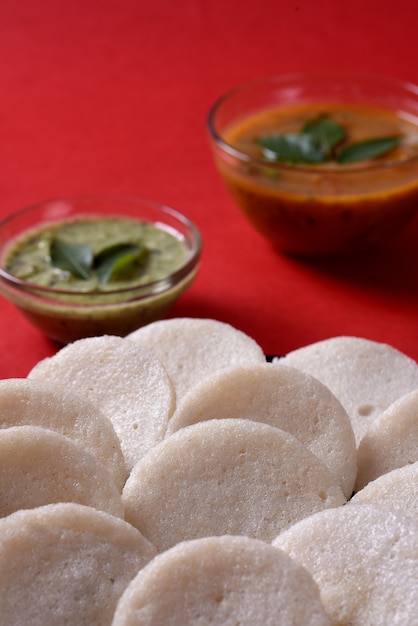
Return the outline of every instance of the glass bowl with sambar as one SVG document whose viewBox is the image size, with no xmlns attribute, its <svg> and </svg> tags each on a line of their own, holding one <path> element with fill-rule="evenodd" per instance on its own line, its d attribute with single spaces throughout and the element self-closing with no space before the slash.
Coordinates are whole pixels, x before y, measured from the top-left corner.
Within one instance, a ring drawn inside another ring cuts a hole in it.
<svg viewBox="0 0 418 626">
<path fill-rule="evenodd" d="M 290 254 L 310 256 L 337 255 L 355 253 L 385 242 L 410 221 L 418 209 L 418 86 L 387 77 L 338 73 L 311 72 L 262 77 L 232 89 L 217 100 L 210 110 L 207 123 L 210 143 L 216 165 L 233 199 L 255 229 L 282 251 Z"/>
</svg>

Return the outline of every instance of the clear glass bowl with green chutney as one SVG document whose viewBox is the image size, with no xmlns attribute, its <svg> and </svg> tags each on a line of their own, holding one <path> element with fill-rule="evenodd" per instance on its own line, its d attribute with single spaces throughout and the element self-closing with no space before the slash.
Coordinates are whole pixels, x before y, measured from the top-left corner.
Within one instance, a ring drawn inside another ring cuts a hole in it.
<svg viewBox="0 0 418 626">
<path fill-rule="evenodd" d="M 202 247 L 202 239 L 196 224 L 176 210 L 153 201 L 141 198 L 93 195 L 49 200 L 20 210 L 0 221 L 0 293 L 14 304 L 27 319 L 51 338 L 61 343 L 68 343 L 84 337 L 108 334 L 123 336 L 142 326 L 165 316 L 179 296 L 191 285 L 198 271 Z"/>
</svg>

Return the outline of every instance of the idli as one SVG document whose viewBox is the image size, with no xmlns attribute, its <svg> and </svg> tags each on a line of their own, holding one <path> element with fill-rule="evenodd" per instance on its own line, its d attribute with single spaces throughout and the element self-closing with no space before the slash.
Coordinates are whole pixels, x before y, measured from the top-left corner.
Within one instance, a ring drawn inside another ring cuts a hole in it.
<svg viewBox="0 0 418 626">
<path fill-rule="evenodd" d="M 148 349 L 160 359 L 173 383 L 178 399 L 182 397 L 184 393 L 207 376 L 215 372 L 234 365 L 265 362 L 265 356 L 261 348 L 253 339 L 243 332 L 228 324 L 213 319 L 201 318 L 173 318 L 155 322 L 141 328 L 128 335 L 127 339 Z"/>
<path fill-rule="evenodd" d="M 101 336 L 77 340 L 61 349 L 58 353 L 39 362 L 29 374 L 28 378 L 59 385 L 73 390 L 80 396 L 86 398 L 101 410 L 110 420 L 119 438 L 128 472 L 138 459 L 164 437 L 168 420 L 175 408 L 175 399 L 173 387 L 162 364 L 153 354 L 134 343 L 115 336 Z"/>
<path fill-rule="evenodd" d="M 0 428 L 6 428 L 14 426 L 29 425 L 40 426 L 55 431 L 68 437 L 81 445 L 100 460 L 110 472 L 117 486 L 121 492 L 127 476 L 124 459 L 119 440 L 110 420 L 96 407 L 85 398 L 79 396 L 75 390 L 69 390 L 50 385 L 26 378 L 0 380 Z"/>
<path fill-rule="evenodd" d="M 321 511 L 297 523 L 273 540 L 273 545 L 285 551 L 309 571 L 318 585 L 322 602 L 333 624 L 340 626 L 416 626 L 418 610 L 418 521 L 386 506 L 375 504 L 352 504 L 342 507 Z"/>
<path fill-rule="evenodd" d="M 407 393 L 418 388 L 418 364 L 406 355 L 389 345 L 357 337 L 341 336 L 317 342 L 298 349 L 289 353 L 278 362 L 298 368 L 317 378 L 327 386 L 341 402 L 349 414 L 357 443 L 359 443 L 373 421 L 394 401 Z"/>
<path fill-rule="evenodd" d="M 358 474 L 355 487 L 356 491 L 361 489 L 371 481 L 391 470 L 418 461 L 418 389 L 400 398 L 389 406 L 371 425 L 358 446 Z"/>
<path fill-rule="evenodd" d="M 155 549 L 137 530 L 124 521 L 111 515 L 79 504 L 61 503 L 18 512 L 0 520 L 0 622 L 9 626 L 61 626 L 65 624 L 81 626 L 106 626 L 111 624 L 117 602 L 128 584 L 136 575 L 155 555 Z"/>
<path fill-rule="evenodd" d="M 290 434 L 269 425 L 242 419 L 205 420 L 180 430 L 156 446 L 135 465 L 121 495 L 125 506 L 125 519 L 136 527 L 161 551 L 185 540 L 226 534 L 247 536 L 268 541 L 272 539 L 284 528 L 315 511 L 346 503 L 337 478 L 333 477 L 325 464 Z"/>
<path fill-rule="evenodd" d="M 370 502 L 375 502 L 390 505 L 392 508 L 397 509 L 413 517 L 418 521 L 418 461 L 412 464 L 404 466 L 390 471 L 370 482 L 362 489 L 351 498 L 350 503 L 360 504 Z"/>
<path fill-rule="evenodd" d="M 118 603 L 111 626 L 205 626 L 296 626 L 331 626 L 330 622 L 320 601 L 318 588 L 307 571 L 281 551 L 266 543 L 245 537 L 224 536 L 198 539 L 178 544 L 169 550 L 157 556 L 139 572 L 126 589 Z"/>
<path fill-rule="evenodd" d="M 193 387 L 181 400 L 168 424 L 166 436 L 184 427 L 200 421 L 221 418 L 243 418 L 266 423 L 286 431 L 294 436 L 325 463 L 332 473 L 340 481 L 345 497 L 351 497 L 357 470 L 356 446 L 353 432 L 348 414 L 330 390 L 315 378 L 295 368 L 264 363 L 232 367 L 209 377 Z"/>
<path fill-rule="evenodd" d="M 0 430 L 0 516 L 4 517 L 20 509 L 26 509 L 57 502 L 77 502 L 105 511 L 122 518 L 124 513 L 121 495 L 105 466 L 81 446 L 68 438 L 53 431 L 36 426 L 18 426 Z"/>
</svg>

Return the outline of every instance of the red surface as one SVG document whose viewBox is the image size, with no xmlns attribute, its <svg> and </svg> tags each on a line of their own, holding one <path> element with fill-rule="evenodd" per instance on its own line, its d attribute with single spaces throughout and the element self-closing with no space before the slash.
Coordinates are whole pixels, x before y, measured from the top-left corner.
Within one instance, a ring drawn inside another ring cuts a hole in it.
<svg viewBox="0 0 418 626">
<path fill-rule="evenodd" d="M 213 166 L 206 137 L 205 116 L 214 99 L 230 87 L 259 75 L 307 69 L 343 69 L 375 72 L 418 83 L 417 43 L 418 17 L 415 0 L 297 1 L 188 0 L 148 2 L 141 0 L 5 0 L 0 8 L 0 125 L 1 129 L 0 216 L 46 198 L 83 193 L 121 193 L 160 200 L 188 214 L 200 227 L 204 240 L 202 267 L 196 282 L 177 304 L 172 315 L 210 317 L 229 322 L 254 337 L 268 353 L 282 353 L 317 340 L 341 334 L 352 334 L 391 344 L 418 360 L 418 219 L 381 252 L 351 261 L 312 263 L 300 262 L 278 254 L 248 226 L 227 194 Z M 24 377 L 37 361 L 56 352 L 57 347 L 33 328 L 4 299 L 0 297 L 0 377 Z"/>
</svg>

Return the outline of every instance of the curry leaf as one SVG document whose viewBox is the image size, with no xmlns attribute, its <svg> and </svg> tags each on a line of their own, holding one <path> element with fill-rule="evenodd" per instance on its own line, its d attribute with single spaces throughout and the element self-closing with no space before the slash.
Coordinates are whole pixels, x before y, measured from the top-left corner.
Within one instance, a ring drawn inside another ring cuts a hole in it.
<svg viewBox="0 0 418 626">
<path fill-rule="evenodd" d="M 129 279 L 135 277 L 148 256 L 149 250 L 143 245 L 127 243 L 119 243 L 111 246 L 101 251 L 95 258 L 95 267 L 97 276 L 101 284 L 107 284 L 111 281 Z"/>
<path fill-rule="evenodd" d="M 58 239 L 53 239 L 50 244 L 50 251 L 51 263 L 54 267 L 69 271 L 76 277 L 84 279 L 88 279 L 90 270 L 93 263 L 93 254 L 91 248 L 85 244 L 75 243 L 71 243 Z"/>
<path fill-rule="evenodd" d="M 263 156 L 270 161 L 278 161 L 288 163 L 321 163 L 325 161 L 325 155 L 322 148 L 311 134 L 307 133 L 301 133 L 299 134 L 273 135 L 259 138 L 258 142 L 262 149 Z"/>
<path fill-rule="evenodd" d="M 397 136 L 376 138 L 350 144 L 344 147 L 337 156 L 338 163 L 347 164 L 362 160 L 366 160 L 378 157 L 383 155 L 395 148 L 400 142 L 400 137 Z"/>
<path fill-rule="evenodd" d="M 347 164 L 379 157 L 389 152 L 399 145 L 401 137 L 397 136 L 377 137 L 354 143 L 348 143 L 345 129 L 325 113 L 307 121 L 302 127 L 300 133 L 276 134 L 261 137 L 256 140 L 262 150 L 262 155 L 266 161 L 293 164 L 319 164 L 332 161 L 342 164 Z"/>
<path fill-rule="evenodd" d="M 310 135 L 315 143 L 320 146 L 327 158 L 331 158 L 334 148 L 346 138 L 346 132 L 337 122 L 323 115 L 322 115 L 305 123 L 302 129 L 302 133 Z"/>
</svg>

